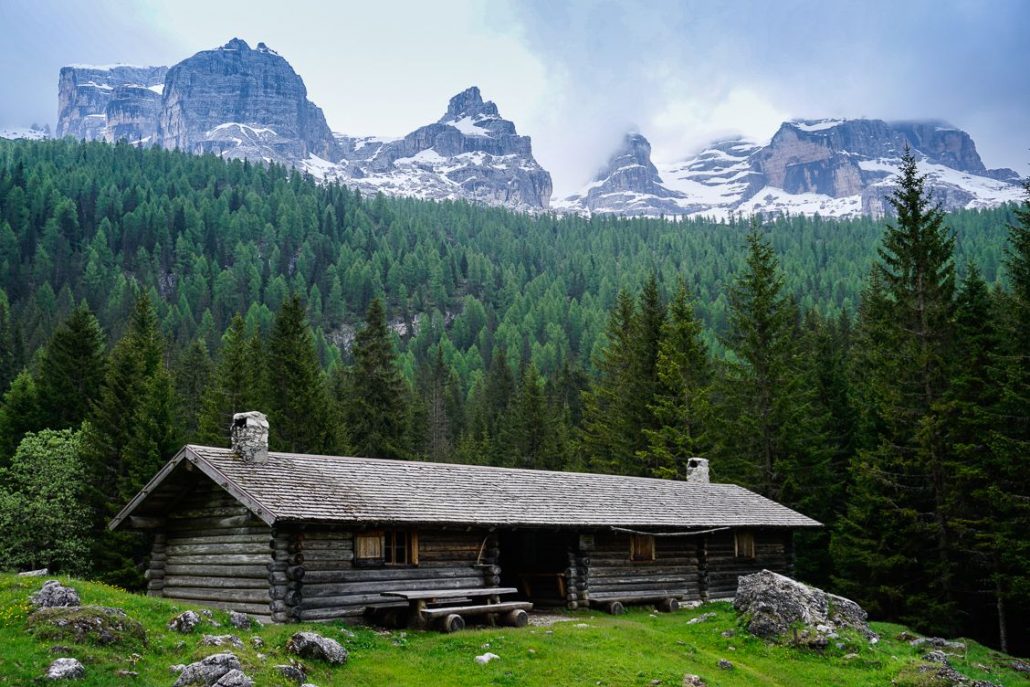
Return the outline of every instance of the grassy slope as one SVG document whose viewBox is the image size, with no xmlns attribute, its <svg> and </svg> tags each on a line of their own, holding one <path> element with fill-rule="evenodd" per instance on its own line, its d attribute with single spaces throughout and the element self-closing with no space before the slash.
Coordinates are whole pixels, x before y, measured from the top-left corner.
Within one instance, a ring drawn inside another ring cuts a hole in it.
<svg viewBox="0 0 1030 687">
<path fill-rule="evenodd" d="M 335 669 L 307 661 L 309 680 L 322 687 L 334 685 L 584 685 L 651 685 L 657 679 L 664 685 L 680 686 L 684 673 L 698 673 L 712 686 L 757 685 L 873 686 L 926 684 L 914 674 L 920 652 L 891 638 L 904 628 L 895 625 L 874 624 L 884 638 L 875 648 L 856 640 L 860 657 L 845 660 L 845 651 L 834 649 L 821 656 L 805 650 L 773 646 L 740 632 L 729 604 L 711 604 L 703 609 L 658 616 L 640 608 L 618 618 L 591 612 L 572 613 L 573 620 L 548 627 L 474 629 L 451 635 L 410 632 L 383 632 L 334 624 L 319 624 L 306 627 L 340 640 L 351 652 L 349 664 Z M 187 606 L 131 594 L 100 584 L 63 580 L 78 589 L 84 603 L 119 607 L 148 628 L 148 646 L 73 646 L 71 654 L 86 664 L 87 677 L 76 685 L 171 685 L 175 678 L 167 668 L 174 663 L 186 663 L 223 650 L 200 645 L 201 634 L 235 633 L 246 642 L 246 649 L 233 650 L 257 685 L 287 685 L 271 666 L 290 660 L 282 647 L 299 626 L 271 626 L 243 632 L 227 627 L 225 613 L 215 613 L 224 627 L 201 626 L 193 635 L 179 635 L 164 628 L 168 620 Z M 37 682 L 51 660 L 50 646 L 59 642 L 37 640 L 26 634 L 27 596 L 41 585 L 42 579 L 0 575 L 0 685 L 26 686 Z M 1007 657 L 970 642 L 968 657 L 952 660 L 955 667 L 969 676 L 1013 687 L 1030 687 L 1030 680 L 1008 669 Z M 502 658 L 483 667 L 474 663 L 473 657 L 489 650 Z M 714 620 L 688 626 L 687 620 L 710 610 L 718 615 Z M 249 641 L 254 634 L 264 639 L 263 659 Z M 138 671 L 136 680 L 115 677 L 116 670 Z M 721 657 L 735 663 L 731 672 L 715 667 Z M 726 629 L 738 630 L 732 639 L 720 635 Z"/>
</svg>

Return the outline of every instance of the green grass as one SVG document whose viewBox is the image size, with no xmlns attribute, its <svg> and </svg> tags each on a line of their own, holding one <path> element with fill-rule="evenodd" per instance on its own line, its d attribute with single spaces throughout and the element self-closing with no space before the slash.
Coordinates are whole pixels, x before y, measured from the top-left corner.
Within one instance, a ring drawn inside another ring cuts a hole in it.
<svg viewBox="0 0 1030 687">
<path fill-rule="evenodd" d="M 351 652 L 348 664 L 332 668 L 314 661 L 304 661 L 310 681 L 322 687 L 350 685 L 446 685 L 591 686 L 652 685 L 679 686 L 685 673 L 699 674 L 713 687 L 741 685 L 838 686 L 931 685 L 918 670 L 920 651 L 893 639 L 904 627 L 882 623 L 873 624 L 883 641 L 871 647 L 858 637 L 847 637 L 847 649 L 831 648 L 821 655 L 808 650 L 769 644 L 743 632 L 731 607 L 723 602 L 672 614 L 655 614 L 641 608 L 618 617 L 583 611 L 568 614 L 571 620 L 546 627 L 470 629 L 450 636 L 431 632 L 382 631 L 339 624 L 318 624 L 260 627 L 253 631 L 238 631 L 228 626 L 226 613 L 214 613 L 222 628 L 203 624 L 192 634 L 182 635 L 166 630 L 166 624 L 176 613 L 192 607 L 137 595 L 101 584 L 61 579 L 79 590 L 83 603 L 119 607 L 147 628 L 147 644 L 71 645 L 71 654 L 86 665 L 87 678 L 73 684 L 84 686 L 139 685 L 171 685 L 175 679 L 169 665 L 190 662 L 225 649 L 200 645 L 201 634 L 236 634 L 246 643 L 245 649 L 231 649 L 240 659 L 246 672 L 260 686 L 288 685 L 272 666 L 290 661 L 284 649 L 288 637 L 299 629 L 310 629 L 339 640 Z M 49 650 L 58 641 L 37 639 L 27 633 L 28 595 L 40 587 L 43 579 L 0 575 L 0 685 L 41 685 L 40 677 L 54 657 Z M 1030 680 L 1007 667 L 1012 659 L 970 641 L 967 656 L 952 659 L 956 669 L 969 676 L 1012 687 L 1030 687 Z M 502 658 L 482 667 L 474 662 L 474 657 L 489 650 Z M 703 612 L 716 612 L 716 619 L 688 626 L 687 621 Z M 730 660 L 736 668 L 728 671 L 717 668 L 718 659 Z M 116 677 L 118 670 L 138 671 L 138 678 Z M 258 635 L 265 646 L 255 650 L 250 641 Z M 724 630 L 735 630 L 733 638 L 722 637 Z M 852 650 L 859 656 L 844 658 Z"/>
</svg>

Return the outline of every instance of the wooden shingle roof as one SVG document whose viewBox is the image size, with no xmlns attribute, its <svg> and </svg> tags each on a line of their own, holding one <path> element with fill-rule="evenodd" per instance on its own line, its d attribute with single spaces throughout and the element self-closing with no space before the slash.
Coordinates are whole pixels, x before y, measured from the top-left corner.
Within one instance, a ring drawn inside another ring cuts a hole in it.
<svg viewBox="0 0 1030 687">
<path fill-rule="evenodd" d="M 245 463 L 229 449 L 190 445 L 184 448 L 110 524 L 114 529 L 139 506 L 182 461 L 189 461 L 270 524 L 282 522 L 476 525 L 480 526 L 629 527 L 695 528 L 702 527 L 812 527 L 820 523 L 741 487 L 728 484 L 702 484 L 648 478 L 409 461 L 271 452 L 265 463 Z"/>
</svg>

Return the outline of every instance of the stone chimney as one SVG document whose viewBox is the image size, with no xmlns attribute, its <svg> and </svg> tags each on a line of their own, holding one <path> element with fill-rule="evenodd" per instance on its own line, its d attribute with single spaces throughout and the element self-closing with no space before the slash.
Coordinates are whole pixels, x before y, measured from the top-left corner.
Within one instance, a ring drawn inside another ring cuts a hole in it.
<svg viewBox="0 0 1030 687">
<path fill-rule="evenodd" d="M 257 410 L 235 414 L 230 428 L 232 449 L 244 463 L 262 464 L 268 461 L 268 442 L 269 426 L 266 416 Z"/>
<path fill-rule="evenodd" d="M 690 483 L 701 483 L 706 484 L 710 482 L 709 477 L 709 460 L 697 457 L 692 457 L 688 459 L 686 467 L 686 481 Z"/>
</svg>

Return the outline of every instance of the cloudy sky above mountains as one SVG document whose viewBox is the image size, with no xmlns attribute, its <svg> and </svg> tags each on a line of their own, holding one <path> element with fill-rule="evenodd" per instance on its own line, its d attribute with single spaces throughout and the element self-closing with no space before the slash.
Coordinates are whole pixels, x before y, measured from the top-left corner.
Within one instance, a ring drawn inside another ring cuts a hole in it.
<svg viewBox="0 0 1030 687">
<path fill-rule="evenodd" d="M 173 2 L 3 0 L 0 4 L 0 126 L 56 121 L 58 69 L 68 63 L 170 64 L 239 35 L 253 45 L 262 40 L 285 57 L 304 79 L 311 99 L 323 108 L 332 129 L 351 134 L 401 135 L 442 115 L 449 97 L 473 83 L 533 140 L 536 159 L 554 175 L 558 194 L 573 192 L 594 173 L 627 128 L 637 129 L 650 139 L 657 159 L 670 161 L 684 156 L 715 136 L 740 132 L 763 140 L 786 118 L 839 116 L 893 119 L 942 118 L 971 133 L 988 167 L 1008 166 L 1030 175 L 1030 41 L 1030 2 L 1023 0 L 816 0 L 744 1 L 460 0 L 359 3 L 180 0 Z"/>
</svg>

